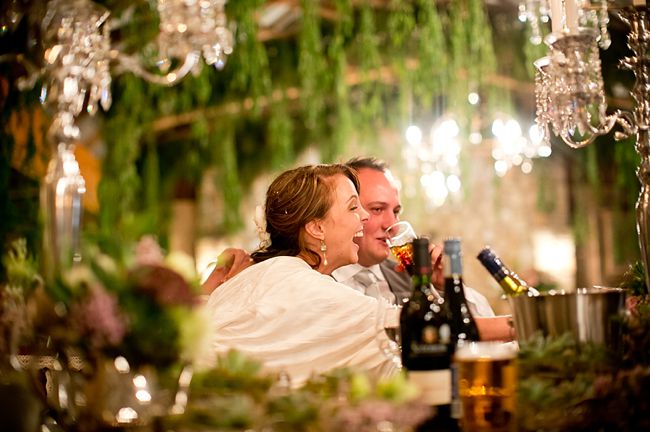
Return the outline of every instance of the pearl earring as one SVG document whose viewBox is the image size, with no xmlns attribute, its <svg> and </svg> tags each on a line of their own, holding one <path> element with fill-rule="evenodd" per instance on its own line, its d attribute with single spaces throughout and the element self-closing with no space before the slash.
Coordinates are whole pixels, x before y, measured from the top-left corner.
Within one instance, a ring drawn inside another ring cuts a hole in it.
<svg viewBox="0 0 650 432">
<path fill-rule="evenodd" d="M 324 241 L 325 240 L 321 240 L 320 251 L 322 252 L 323 256 L 323 265 L 326 266 L 328 265 L 327 257 L 326 255 L 327 247 Z"/>
</svg>

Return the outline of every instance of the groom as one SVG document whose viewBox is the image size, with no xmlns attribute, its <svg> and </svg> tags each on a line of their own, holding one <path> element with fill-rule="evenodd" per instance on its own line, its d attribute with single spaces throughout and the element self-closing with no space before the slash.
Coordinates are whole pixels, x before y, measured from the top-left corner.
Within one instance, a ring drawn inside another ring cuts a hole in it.
<svg viewBox="0 0 650 432">
<path fill-rule="evenodd" d="M 331 275 L 338 281 L 374 297 L 384 298 L 393 303 L 400 304 L 410 296 L 412 291 L 410 276 L 404 271 L 396 271 L 398 264 L 390 259 L 390 251 L 386 241 L 386 229 L 398 221 L 402 210 L 397 182 L 385 163 L 375 158 L 354 158 L 345 163 L 357 171 L 360 185 L 360 203 L 369 214 L 368 219 L 364 225 L 364 237 L 354 238 L 359 247 L 357 264 L 351 264 L 335 270 Z M 465 293 L 471 313 L 475 316 L 490 317 L 495 315 L 486 298 L 475 290 L 466 286 Z M 443 278 L 441 257 L 443 249 L 439 246 L 432 246 L 431 253 L 434 285 L 439 289 L 443 286 Z"/>
</svg>

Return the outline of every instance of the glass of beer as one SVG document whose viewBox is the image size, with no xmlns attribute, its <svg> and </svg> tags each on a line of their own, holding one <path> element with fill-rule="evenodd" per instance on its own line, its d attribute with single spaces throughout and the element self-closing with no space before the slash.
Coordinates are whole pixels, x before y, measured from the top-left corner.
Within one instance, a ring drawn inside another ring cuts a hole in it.
<svg viewBox="0 0 650 432">
<path fill-rule="evenodd" d="M 461 423 L 463 431 L 484 432 L 515 432 L 516 428 L 517 349 L 513 343 L 493 342 L 470 342 L 458 347 L 454 357 L 454 362 L 457 368 L 457 388 L 461 406 L 462 418 Z"/>
<path fill-rule="evenodd" d="M 413 250 L 412 241 L 418 237 L 410 223 L 406 221 L 401 221 L 389 227 L 386 231 L 387 237 L 387 243 L 390 248 L 392 253 L 398 261 L 411 276 L 414 272 L 413 263 Z"/>
</svg>

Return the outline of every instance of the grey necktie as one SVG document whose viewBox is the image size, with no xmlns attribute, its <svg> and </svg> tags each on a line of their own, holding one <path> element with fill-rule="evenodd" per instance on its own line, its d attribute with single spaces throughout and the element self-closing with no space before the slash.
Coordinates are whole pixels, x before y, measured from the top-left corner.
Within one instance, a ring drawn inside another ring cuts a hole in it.
<svg viewBox="0 0 650 432">
<path fill-rule="evenodd" d="M 385 299 L 390 303 L 394 303 L 395 301 L 394 295 L 389 291 L 384 294 L 380 288 L 380 282 L 370 269 L 361 269 L 357 274 L 352 277 L 358 283 L 364 287 L 366 295 L 379 299 Z"/>
</svg>

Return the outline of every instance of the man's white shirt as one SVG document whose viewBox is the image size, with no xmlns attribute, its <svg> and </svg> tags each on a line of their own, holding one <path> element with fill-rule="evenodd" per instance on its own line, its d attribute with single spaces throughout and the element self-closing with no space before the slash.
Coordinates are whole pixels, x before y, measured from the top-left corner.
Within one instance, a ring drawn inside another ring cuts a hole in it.
<svg viewBox="0 0 650 432">
<path fill-rule="evenodd" d="M 362 293 L 376 297 L 375 290 L 370 290 L 360 282 L 355 276 L 360 272 L 364 270 L 370 270 L 377 280 L 379 294 L 385 299 L 394 304 L 396 303 L 395 296 L 390 289 L 387 281 L 378 264 L 368 267 L 363 266 L 355 263 L 338 268 L 331 273 L 334 279 Z M 464 284 L 465 296 L 472 315 L 482 317 L 490 317 L 495 316 L 495 314 L 485 296 L 484 296 L 474 289 Z"/>
</svg>

